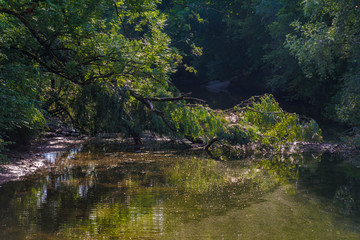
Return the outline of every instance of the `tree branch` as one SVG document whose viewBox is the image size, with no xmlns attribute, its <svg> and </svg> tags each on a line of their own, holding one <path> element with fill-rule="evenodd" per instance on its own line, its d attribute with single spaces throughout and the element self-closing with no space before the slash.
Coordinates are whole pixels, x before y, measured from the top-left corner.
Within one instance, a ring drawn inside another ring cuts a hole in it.
<svg viewBox="0 0 360 240">
<path fill-rule="evenodd" d="M 94 80 L 99 79 L 109 78 L 114 75 L 114 72 L 112 72 L 105 74 L 101 74 L 97 76 L 92 77 L 88 79 L 85 81 L 83 82 L 87 84 L 88 83 L 92 83 Z"/>
<path fill-rule="evenodd" d="M 51 66 L 50 66 L 43 61 L 36 55 L 27 51 L 18 49 L 17 48 L 13 48 L 13 49 L 20 50 L 21 52 L 34 60 L 44 67 L 50 72 L 55 74 L 59 76 L 77 84 L 81 84 L 79 82 L 70 77 L 65 75 L 64 73 L 59 70 L 56 69 Z"/>
<path fill-rule="evenodd" d="M 118 7 L 115 1 L 114 2 L 115 10 L 118 18 L 120 19 L 121 25 L 123 29 L 125 37 L 128 38 L 129 38 L 129 36 L 127 32 L 126 28 L 123 22 L 123 20 L 120 15 L 118 9 Z"/>
<path fill-rule="evenodd" d="M 131 96 L 132 96 L 136 99 L 142 103 L 149 109 L 163 120 L 167 127 L 172 131 L 176 133 L 178 133 L 178 132 L 170 123 L 165 117 L 163 112 L 155 108 L 154 107 L 152 103 L 150 98 L 146 98 L 142 96 L 134 91 L 128 88 L 128 92 L 129 91 Z M 193 143 L 202 143 L 204 142 L 200 139 L 195 139 L 192 137 L 184 134 L 185 139 L 186 138 Z M 174 99 L 180 100 L 183 98 L 178 97 Z M 157 100 L 161 99 L 162 98 L 157 98 Z M 173 101 L 173 97 L 172 100 L 167 100 L 169 101 Z"/>
<path fill-rule="evenodd" d="M 0 8 L 0 12 L 8 14 L 13 16 L 21 21 L 30 32 L 33 36 L 45 50 L 49 55 L 50 56 L 54 59 L 57 64 L 61 66 L 62 64 L 59 60 L 58 58 L 51 50 L 50 44 L 44 39 L 40 36 L 38 32 L 34 29 L 26 18 L 19 13 L 14 10 L 12 10 L 5 8 Z"/>
<path fill-rule="evenodd" d="M 206 103 L 206 101 L 201 99 L 191 97 L 187 97 L 193 93 L 190 92 L 188 93 L 180 95 L 182 96 L 176 97 L 171 97 L 159 98 L 155 97 L 149 98 L 148 99 L 152 101 L 163 102 L 171 101 L 184 100 L 190 100 L 199 102 L 204 103 Z"/>
<path fill-rule="evenodd" d="M 5 8 L 0 8 L 0 12 L 8 14 L 13 16 L 20 20 L 27 28 L 31 33 L 37 40 L 42 46 L 49 48 L 49 46 L 46 42 L 37 32 L 23 16 L 15 11 L 16 10 L 12 10 Z"/>
<path fill-rule="evenodd" d="M 224 12 L 214 8 L 208 7 L 206 7 L 198 5 L 199 6 L 195 6 L 195 8 L 199 8 L 208 10 L 212 10 L 222 14 L 224 14 Z M 177 2 L 175 2 L 175 4 L 185 7 L 193 8 L 192 7 L 192 6 Z"/>
<path fill-rule="evenodd" d="M 176 132 L 176 129 L 172 126 L 171 125 L 168 121 L 164 116 L 164 113 L 160 111 L 155 108 L 154 107 L 152 103 L 149 99 L 145 98 L 134 91 L 130 89 L 128 89 L 130 93 L 130 95 L 134 97 L 136 99 L 142 103 L 148 108 L 162 119 L 169 129 L 170 129 L 175 132 Z"/>
<path fill-rule="evenodd" d="M 209 149 L 211 146 L 213 144 L 219 140 L 215 137 L 216 138 L 214 138 L 211 140 L 210 141 L 204 148 L 204 150 L 209 151 Z"/>
</svg>

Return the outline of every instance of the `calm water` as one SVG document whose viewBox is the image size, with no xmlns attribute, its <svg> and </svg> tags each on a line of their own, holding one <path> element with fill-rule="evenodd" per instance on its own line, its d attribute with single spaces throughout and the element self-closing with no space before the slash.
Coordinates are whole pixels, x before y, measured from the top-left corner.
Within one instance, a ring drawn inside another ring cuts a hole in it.
<svg viewBox="0 0 360 240">
<path fill-rule="evenodd" d="M 208 158 L 185 156 L 163 152 L 141 153 L 118 152 L 114 150 L 91 151 L 86 148 L 61 154 L 47 155 L 57 166 L 19 182 L 10 182 L 0 187 L 0 239 L 360 239 L 360 158 L 355 156 L 346 158 L 334 155 L 300 156 L 282 159 L 237 160 L 225 162 L 214 161 Z"/>
</svg>

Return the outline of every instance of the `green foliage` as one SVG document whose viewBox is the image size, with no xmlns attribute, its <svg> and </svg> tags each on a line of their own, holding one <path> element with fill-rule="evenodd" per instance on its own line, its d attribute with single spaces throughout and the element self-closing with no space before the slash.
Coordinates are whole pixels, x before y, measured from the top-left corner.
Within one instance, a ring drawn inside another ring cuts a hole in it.
<svg viewBox="0 0 360 240">
<path fill-rule="evenodd" d="M 129 96 L 121 92 L 110 92 L 105 86 L 93 85 L 88 85 L 80 90 L 74 98 L 75 100 L 71 106 L 72 115 L 75 120 L 75 126 L 88 134 L 94 135 L 98 133 L 126 132 L 123 125 L 123 121 L 127 121 L 125 119 L 124 105 Z"/>
<path fill-rule="evenodd" d="M 25 96 L 21 96 L 18 92 L 12 90 L 6 89 L 4 84 L 2 84 L 2 88 L 0 88 L 0 136 L 5 139 L 10 139 L 25 142 L 36 136 L 46 127 L 46 123 L 43 115 L 40 110 L 38 110 L 35 104 Z"/>
<path fill-rule="evenodd" d="M 173 106 L 175 107 L 171 113 L 171 119 L 175 126 L 178 131 L 182 132 L 186 135 L 190 136 L 195 139 L 198 138 L 203 137 L 207 138 L 207 140 L 216 136 L 217 131 L 219 131 L 219 128 L 223 127 L 224 122 L 222 122 L 220 118 L 215 115 L 210 109 L 203 107 L 191 107 L 185 106 L 179 107 Z"/>
<path fill-rule="evenodd" d="M 308 0 L 303 2 L 303 10 L 307 20 L 302 22 L 298 21 L 293 22 L 293 26 L 297 34 L 289 34 L 287 37 L 286 45 L 297 59 L 304 72 L 306 77 L 311 84 L 315 84 L 315 90 L 308 96 L 314 100 L 318 100 L 317 96 L 323 96 L 326 102 L 321 104 L 327 105 L 330 110 L 330 116 L 351 125 L 356 125 L 360 124 L 358 107 L 360 99 L 356 96 L 359 95 L 359 49 L 358 47 L 359 35 L 358 25 L 360 21 L 358 5 L 353 1 L 316 1 Z"/>
<path fill-rule="evenodd" d="M 169 25 L 166 29 L 172 38 L 177 40 L 173 44 L 188 54 L 184 59 L 186 66 L 195 66 L 197 76 L 185 75 L 182 71 L 174 77 L 181 79 L 189 77 L 198 81 L 225 80 L 231 80 L 233 85 L 249 89 L 263 87 L 265 81 L 272 90 L 280 92 L 291 99 L 299 99 L 312 104 L 316 109 L 327 109 L 323 113 L 326 117 L 352 125 L 359 125 L 358 99 L 359 91 L 359 31 L 357 27 L 360 21 L 359 6 L 355 1 L 315 0 L 295 1 L 273 0 L 235 0 L 219 1 L 215 0 L 203 2 L 192 0 L 178 1 L 164 1 L 161 6 L 169 16 Z M 192 43 L 204 49 L 200 57 L 190 56 Z M 193 16 L 200 16 L 200 20 Z M 258 86 L 253 86 L 255 81 Z"/>
<path fill-rule="evenodd" d="M 356 148 L 356 149 L 360 149 L 360 130 L 356 127 L 354 127 L 345 133 L 347 134 L 340 139 L 347 144 L 348 144 Z"/>
<path fill-rule="evenodd" d="M 243 20 L 244 14 L 247 10 L 243 8 L 241 1 L 220 1 L 216 0 L 203 2 L 194 0 L 178 0 L 174 1 L 163 1 L 161 7 L 168 15 L 168 25 L 166 30 L 174 41 L 173 45 L 179 49 L 184 53 L 185 70 L 181 69 L 176 77 L 181 78 L 185 76 L 199 82 L 204 82 L 218 79 L 223 80 L 230 79 L 234 77 L 241 77 L 243 73 L 247 71 L 251 64 L 256 64 L 262 61 L 256 54 L 262 50 L 248 43 L 255 39 L 254 32 L 258 30 L 257 34 L 263 30 L 261 25 L 246 26 L 246 24 L 241 25 Z M 186 74 L 185 71 L 194 72 L 190 65 L 196 69 L 196 75 Z M 253 35 L 245 36 L 248 29 Z M 243 57 L 245 54 L 247 58 Z"/>
<path fill-rule="evenodd" d="M 28 97 L 31 101 L 42 100 L 41 106 L 50 112 L 70 121 L 79 129 L 86 133 L 94 135 L 103 132 L 120 132 L 127 136 L 140 137 L 146 131 L 189 138 L 190 139 L 207 141 L 218 136 L 224 139 L 228 137 L 233 143 L 245 141 L 245 134 L 236 128 L 228 128 L 224 117 L 208 108 L 196 105 L 191 106 L 184 101 L 151 103 L 156 110 L 149 109 L 146 103 L 153 97 L 173 97 L 179 94 L 177 90 L 169 84 L 169 76 L 181 60 L 181 56 L 170 45 L 170 38 L 163 32 L 166 17 L 157 10 L 157 2 L 145 0 L 141 1 L 88 1 L 81 3 L 77 1 L 54 1 L 40 1 L 34 4 L 30 1 L 2 3 L 1 8 L 3 24 L 1 30 L 4 34 L 0 40 L 3 46 L 4 66 L 14 66 L 5 70 L 4 79 L 10 79 L 20 67 L 24 69 L 26 80 L 41 88 L 34 90 L 38 93 Z M 201 49 L 190 42 L 191 51 L 196 55 L 201 55 Z M 25 60 L 30 63 L 29 68 L 23 68 Z M 26 13 L 29 7 L 33 8 L 31 14 Z M 202 18 L 195 14 L 197 21 Z M 36 77 L 41 77 L 41 84 Z M 160 110 L 162 115 L 155 114 Z M 132 95 L 140 95 L 140 99 Z"/>
<path fill-rule="evenodd" d="M 353 126 L 360 126 L 360 102 L 359 89 L 355 88 L 349 88 L 345 87 L 336 97 L 341 99 L 339 101 L 335 106 L 335 112 L 338 119 L 343 122 Z"/>
<path fill-rule="evenodd" d="M 10 84 L 6 84 L 0 80 L 0 161 L 6 161 L 6 151 L 8 151 L 7 146 L 13 144 L 15 140 L 16 142 L 24 143 L 36 137 L 46 126 L 46 122 L 42 113 L 31 100 L 29 97 L 22 95 L 17 91 L 10 89 Z"/>
<path fill-rule="evenodd" d="M 279 104 L 272 95 L 265 95 L 257 100 L 254 97 L 250 99 L 250 103 L 246 108 L 238 109 L 243 111 L 240 116 L 242 120 L 249 123 L 251 128 L 255 129 L 257 133 L 253 138 L 257 139 L 264 143 L 284 143 L 298 141 L 313 141 L 318 142 L 322 140 L 321 135 L 321 131 L 318 125 L 313 119 L 308 122 L 302 122 L 297 114 L 285 112 L 279 105 Z"/>
<path fill-rule="evenodd" d="M 1 81 L 6 82 L 12 89 L 17 104 L 9 102 L 3 105 L 6 112 L 15 112 L 7 109 L 20 108 L 17 115 L 13 114 L 14 118 L 25 125 L 30 125 L 29 129 L 35 129 L 39 114 L 35 109 L 40 106 L 52 114 L 59 115 L 87 133 L 128 131 L 139 126 L 140 130 L 146 129 L 137 115 L 143 107 L 129 98 L 128 87 L 144 95 L 154 94 L 163 91 L 167 92 L 169 75 L 181 59 L 174 48 L 169 47 L 170 39 L 163 31 L 166 17 L 155 8 L 159 2 L 147 0 L 137 1 L 114 1 L 110 0 L 96 1 L 53 1 L 8 1 L 0 3 L 1 35 L 0 41 L 1 49 Z M 13 129 L 11 124 L 6 123 L 6 127 Z M 4 97 L 9 97 L 10 93 L 4 93 Z M 22 111 L 23 107 L 29 110 L 26 112 Z"/>
<path fill-rule="evenodd" d="M 234 145 L 244 144 L 250 141 L 251 137 L 252 136 L 248 136 L 248 135 L 241 126 L 237 125 L 232 125 L 224 132 L 219 136 L 220 140 L 225 140 L 231 144 Z"/>
<path fill-rule="evenodd" d="M 201 58 L 197 61 L 185 54 L 185 67 L 191 71 L 197 71 L 192 66 L 199 68 L 199 75 L 207 79 L 238 77 L 257 73 L 262 67 L 262 57 L 271 42 L 270 35 L 279 43 L 281 38 L 272 29 L 281 29 L 288 20 L 275 25 L 278 18 L 277 13 L 290 6 L 282 1 L 232 1 L 209 1 L 205 3 L 191 0 L 184 1 L 120 0 L 62 1 L 58 0 L 34 1 L 27 0 L 15 1 L 0 1 L 0 55 L 1 106 L 0 121 L 1 138 L 19 140 L 32 136 L 44 127 L 45 123 L 41 108 L 70 122 L 77 128 L 88 134 L 109 133 L 119 133 L 139 140 L 146 131 L 174 137 L 186 138 L 194 142 L 208 143 L 216 139 L 219 143 L 235 145 L 247 143 L 251 139 L 270 143 L 314 140 L 316 134 L 320 137 L 320 131 L 314 122 L 302 123 L 297 115 L 284 112 L 272 96 L 266 95 L 239 115 L 240 120 L 234 123 L 225 112 L 213 110 L 206 106 L 188 103 L 170 82 L 170 76 L 175 73 L 183 58 L 173 46 L 186 46 L 180 50 Z M 166 30 L 177 40 L 173 44 Z M 166 29 L 167 17 L 170 22 Z M 246 53 L 245 59 L 240 53 Z M 160 9 L 170 15 L 165 15 Z"/>
<path fill-rule="evenodd" d="M 7 155 L 4 153 L 8 151 L 8 150 L 6 146 L 12 143 L 8 141 L 5 141 L 0 135 L 0 163 L 6 163 L 7 161 Z"/>
</svg>

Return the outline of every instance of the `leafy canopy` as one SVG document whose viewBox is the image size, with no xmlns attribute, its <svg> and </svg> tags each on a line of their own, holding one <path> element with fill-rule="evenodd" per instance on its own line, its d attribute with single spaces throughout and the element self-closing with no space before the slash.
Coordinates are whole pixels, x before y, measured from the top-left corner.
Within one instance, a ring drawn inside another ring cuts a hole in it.
<svg viewBox="0 0 360 240">
<path fill-rule="evenodd" d="M 177 49 L 171 46 L 171 39 L 165 32 L 167 15 L 159 11 L 160 1 L 148 0 L 66 0 L 19 0 L 0 1 L 0 78 L 2 102 L 0 120 L 1 140 L 8 140 L 12 134 L 30 129 L 38 130 L 44 127 L 44 114 L 57 115 L 70 122 L 77 128 L 88 134 L 95 134 L 104 132 L 117 133 L 133 137 L 136 143 L 140 143 L 142 135 L 147 131 L 178 137 L 184 137 L 194 142 L 208 143 L 216 139 L 221 142 L 240 144 L 246 143 L 251 137 L 247 130 L 232 122 L 224 112 L 212 110 L 206 106 L 198 104 L 201 100 L 190 98 L 186 95 L 182 95 L 171 83 L 170 76 L 181 62 L 182 58 Z M 266 122 L 252 122 L 256 117 L 248 113 L 243 120 L 255 125 L 260 129 L 267 126 Z M 296 119 L 291 120 L 291 116 L 284 116 L 289 122 L 282 125 L 274 125 L 282 129 L 286 126 L 297 124 Z M 225 3 L 215 2 L 201 7 L 210 9 Z M 195 55 L 200 55 L 201 51 L 196 45 L 190 44 Z M 229 1 L 231 7 L 239 6 L 244 11 L 245 5 Z M 278 107 L 277 103 L 270 98 L 269 106 Z M 201 17 L 194 13 L 197 21 L 202 22 Z M 177 2 L 177 4 L 187 5 L 191 2 Z M 237 16 L 236 12 L 228 10 L 230 14 Z M 288 138 L 290 142 L 300 135 Z M 285 137 L 281 136 L 276 135 L 280 140 Z M 7 125 L 5 119 L 11 119 Z"/>
</svg>

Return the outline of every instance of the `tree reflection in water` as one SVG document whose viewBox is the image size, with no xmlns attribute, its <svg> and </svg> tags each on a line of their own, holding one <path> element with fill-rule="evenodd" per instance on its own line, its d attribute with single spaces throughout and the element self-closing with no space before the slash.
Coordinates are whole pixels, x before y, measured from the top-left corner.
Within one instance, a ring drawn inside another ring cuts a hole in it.
<svg viewBox="0 0 360 240">
<path fill-rule="evenodd" d="M 357 160 L 345 160 L 338 156 L 326 155 L 302 155 L 264 159 L 221 162 L 199 157 L 187 157 L 162 153 L 158 154 L 145 153 L 141 154 L 123 153 L 104 154 L 78 153 L 64 157 L 57 159 L 59 168 L 52 168 L 46 176 L 37 175 L 24 181 L 8 183 L 1 188 L 1 202 L 0 239 L 51 239 L 55 236 L 59 239 L 83 238 L 96 239 L 120 238 L 125 239 L 142 238 L 157 239 L 169 237 L 179 230 L 179 226 L 188 226 L 188 224 L 202 222 L 208 219 L 223 219 L 215 216 L 227 216 L 236 212 L 240 214 L 263 204 L 279 204 L 276 199 L 268 200 L 270 196 L 282 188 L 292 202 L 287 204 L 301 203 L 303 207 L 293 211 L 307 211 L 308 201 L 316 202 L 317 209 L 330 218 L 334 213 L 352 220 L 354 227 L 359 219 L 359 168 L 353 167 Z M 353 227 L 344 235 L 353 236 L 359 230 Z M 261 223 L 252 221 L 252 226 Z M 280 209 L 276 214 L 283 214 Z M 239 218 L 233 222 L 238 224 Z M 229 236 L 236 233 L 228 232 Z"/>
</svg>

